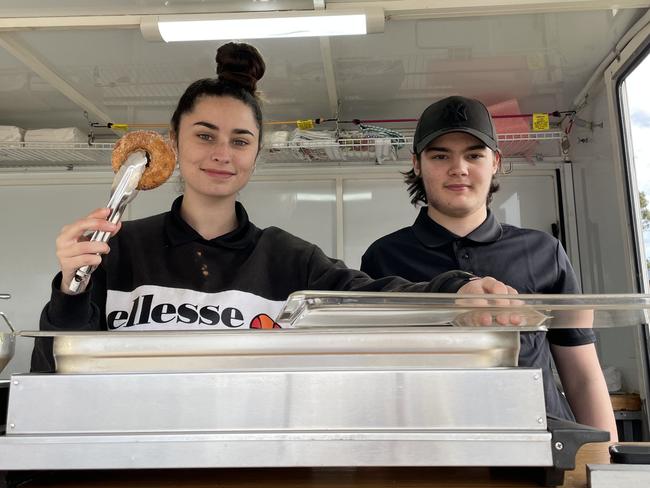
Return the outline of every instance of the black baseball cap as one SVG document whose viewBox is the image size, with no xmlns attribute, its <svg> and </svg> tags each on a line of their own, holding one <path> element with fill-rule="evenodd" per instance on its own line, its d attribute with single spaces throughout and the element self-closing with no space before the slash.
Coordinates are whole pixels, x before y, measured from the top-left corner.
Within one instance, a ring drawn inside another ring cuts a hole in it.
<svg viewBox="0 0 650 488">
<path fill-rule="evenodd" d="M 453 132 L 465 132 L 477 138 L 494 151 L 498 150 L 496 131 L 493 121 L 488 110 L 484 104 L 477 100 L 460 96 L 451 96 L 434 103 L 427 107 L 420 117 L 415 130 L 413 145 L 414 154 L 420 154 L 433 140 L 442 135 Z"/>
</svg>

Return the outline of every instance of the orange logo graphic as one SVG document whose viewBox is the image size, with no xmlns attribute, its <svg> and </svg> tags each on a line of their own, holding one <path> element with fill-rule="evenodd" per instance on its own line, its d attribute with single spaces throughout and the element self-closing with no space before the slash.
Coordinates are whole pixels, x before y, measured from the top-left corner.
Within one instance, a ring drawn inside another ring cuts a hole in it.
<svg viewBox="0 0 650 488">
<path fill-rule="evenodd" d="M 250 328 L 257 329 L 270 329 L 281 328 L 271 317 L 266 314 L 260 314 L 253 318 L 250 324 Z"/>
</svg>

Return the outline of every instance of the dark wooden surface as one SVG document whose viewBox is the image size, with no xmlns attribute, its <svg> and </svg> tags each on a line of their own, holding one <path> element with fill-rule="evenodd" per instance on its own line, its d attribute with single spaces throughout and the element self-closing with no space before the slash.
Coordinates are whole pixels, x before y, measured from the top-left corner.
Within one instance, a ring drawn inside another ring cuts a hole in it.
<svg viewBox="0 0 650 488">
<path fill-rule="evenodd" d="M 34 479 L 24 480 L 23 487 L 115 487 L 136 486 L 140 487 L 237 488 L 261 487 L 270 488 L 397 488 L 443 487 L 460 488 L 495 487 L 529 487 L 540 486 L 533 478 L 531 470 L 502 468 L 495 470 L 483 468 L 272 468 L 268 469 L 219 469 L 112 471 L 88 471 L 45 473 Z M 575 471 L 566 472 L 564 488 L 586 488 L 586 473 L 585 464 L 609 464 L 608 442 L 584 445 L 577 454 Z"/>
</svg>

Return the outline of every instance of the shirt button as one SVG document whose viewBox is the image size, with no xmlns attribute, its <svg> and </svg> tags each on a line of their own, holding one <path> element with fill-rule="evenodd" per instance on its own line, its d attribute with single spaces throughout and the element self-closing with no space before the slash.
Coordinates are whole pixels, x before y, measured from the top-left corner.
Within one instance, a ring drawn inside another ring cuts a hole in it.
<svg viewBox="0 0 650 488">
<path fill-rule="evenodd" d="M 462 259 L 468 260 L 470 256 L 468 255 L 470 254 L 466 253 L 462 256 L 464 258 Z"/>
</svg>

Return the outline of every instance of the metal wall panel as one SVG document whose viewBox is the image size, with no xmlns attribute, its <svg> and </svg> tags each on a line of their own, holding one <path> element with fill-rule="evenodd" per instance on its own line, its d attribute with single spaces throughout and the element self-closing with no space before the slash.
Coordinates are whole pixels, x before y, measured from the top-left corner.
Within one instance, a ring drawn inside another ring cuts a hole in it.
<svg viewBox="0 0 650 488">
<path fill-rule="evenodd" d="M 415 431 L 456 430 L 467 431 L 546 430 L 546 418 L 540 370 L 502 368 L 489 370 L 424 370 L 257 372 L 68 375 L 16 375 L 12 379 L 6 435 L 102 433 L 277 431 L 323 431 L 328 430 L 369 431 L 411 430 Z"/>
</svg>

